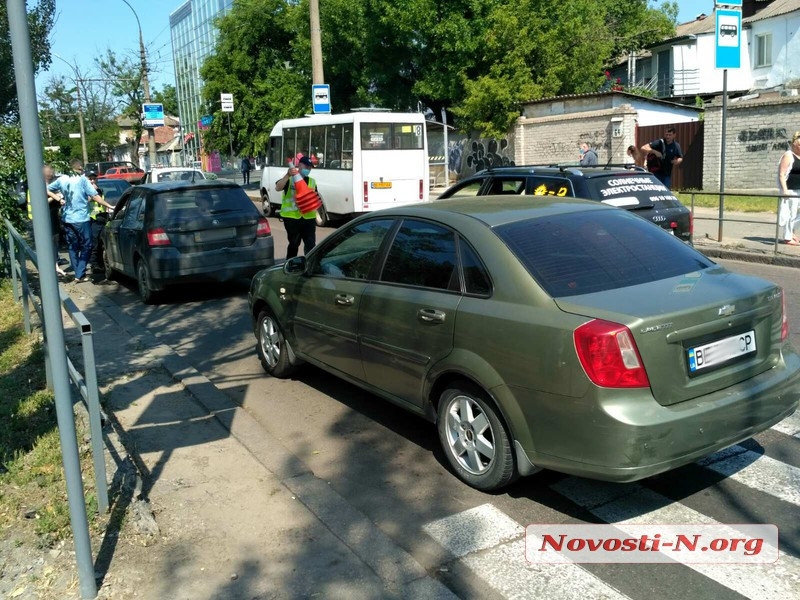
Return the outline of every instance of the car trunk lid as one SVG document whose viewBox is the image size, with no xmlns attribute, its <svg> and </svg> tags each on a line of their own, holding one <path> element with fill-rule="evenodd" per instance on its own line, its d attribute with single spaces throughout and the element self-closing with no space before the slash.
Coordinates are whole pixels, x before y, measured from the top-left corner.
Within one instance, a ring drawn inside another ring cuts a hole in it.
<svg viewBox="0 0 800 600">
<path fill-rule="evenodd" d="M 759 279 L 728 272 L 721 268 L 703 271 L 619 289 L 555 299 L 560 309 L 569 313 L 621 323 L 629 328 L 639 349 L 655 399 L 662 405 L 671 405 L 720 390 L 752 377 L 773 367 L 779 359 L 781 343 L 782 309 L 782 292 L 779 287 Z"/>
</svg>

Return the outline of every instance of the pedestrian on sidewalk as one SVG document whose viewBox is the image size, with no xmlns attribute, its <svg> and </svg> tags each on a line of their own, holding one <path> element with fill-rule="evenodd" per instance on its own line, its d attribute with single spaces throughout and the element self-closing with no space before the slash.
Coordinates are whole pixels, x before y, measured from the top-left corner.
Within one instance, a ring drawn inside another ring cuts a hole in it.
<svg viewBox="0 0 800 600">
<path fill-rule="evenodd" d="M 249 185 L 250 181 L 250 175 L 251 167 L 250 162 L 248 157 L 243 157 L 241 163 L 241 169 L 243 180 L 243 185 Z"/>
<path fill-rule="evenodd" d="M 650 142 L 641 147 L 642 152 L 644 153 L 647 159 L 647 167 L 666 188 L 671 189 L 671 179 L 673 168 L 681 164 L 683 160 L 683 155 L 682 150 L 679 144 L 675 139 L 675 129 L 671 127 L 664 132 L 664 137 Z"/>
<path fill-rule="evenodd" d="M 100 272 L 103 259 L 100 249 L 100 237 L 109 217 L 109 209 L 97 202 L 92 201 L 90 205 L 91 233 L 92 239 L 92 248 L 89 261 L 88 271 L 94 274 Z M 93 170 L 87 170 L 86 175 L 92 185 L 100 196 L 104 198 L 104 193 L 97 183 L 97 172 Z"/>
<path fill-rule="evenodd" d="M 779 225 L 782 229 L 782 237 L 781 242 L 788 245 L 796 246 L 800 245 L 800 239 L 794 235 L 794 227 L 797 221 L 798 205 L 800 201 L 800 131 L 796 131 L 792 137 L 789 150 L 784 153 L 779 161 L 778 174 L 778 183 L 781 199 L 778 219 Z"/>
<path fill-rule="evenodd" d="M 580 143 L 580 166 L 597 166 L 599 161 L 597 153 L 585 142 Z"/>
</svg>

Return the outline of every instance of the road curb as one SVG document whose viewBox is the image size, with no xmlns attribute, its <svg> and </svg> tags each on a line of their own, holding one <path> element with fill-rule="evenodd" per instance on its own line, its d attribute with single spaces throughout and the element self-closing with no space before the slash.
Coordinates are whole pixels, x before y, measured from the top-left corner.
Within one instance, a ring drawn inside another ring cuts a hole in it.
<svg viewBox="0 0 800 600">
<path fill-rule="evenodd" d="M 780 254 L 745 251 L 739 249 L 724 247 L 716 247 L 695 243 L 694 248 L 709 258 L 716 258 L 761 264 L 787 267 L 800 268 L 800 257 L 789 256 Z"/>
</svg>

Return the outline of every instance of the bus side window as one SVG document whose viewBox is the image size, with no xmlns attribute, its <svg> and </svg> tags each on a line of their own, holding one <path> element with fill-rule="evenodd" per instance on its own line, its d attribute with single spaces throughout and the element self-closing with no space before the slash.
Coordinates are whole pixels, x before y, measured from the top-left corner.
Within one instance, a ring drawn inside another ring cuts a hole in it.
<svg viewBox="0 0 800 600">
<path fill-rule="evenodd" d="M 347 124 L 343 126 L 342 141 L 342 168 L 350 171 L 353 167 L 353 148 L 354 138 L 353 133 L 354 129 L 352 124 Z"/>
<path fill-rule="evenodd" d="M 326 127 L 325 154 L 326 164 L 326 168 L 333 169 L 338 169 L 342 168 L 341 164 L 342 152 L 342 126 L 337 124 L 333 124 Z"/>
</svg>

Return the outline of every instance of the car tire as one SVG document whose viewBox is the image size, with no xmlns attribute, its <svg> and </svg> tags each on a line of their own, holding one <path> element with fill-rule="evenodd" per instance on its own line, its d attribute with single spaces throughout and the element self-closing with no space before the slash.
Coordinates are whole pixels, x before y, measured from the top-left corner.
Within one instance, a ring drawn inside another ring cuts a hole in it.
<svg viewBox="0 0 800 600">
<path fill-rule="evenodd" d="M 324 205 L 320 205 L 320 207 L 316 211 L 316 223 L 317 227 L 325 227 L 330 224 L 330 220 L 328 216 L 326 209 L 325 211 Z"/>
<path fill-rule="evenodd" d="M 441 394 L 438 407 L 438 419 L 437 426 L 441 445 L 450 464 L 459 478 L 474 488 L 485 491 L 500 489 L 517 478 L 517 472 L 510 437 L 493 404 L 486 394 L 474 384 L 463 381 L 453 383 Z"/>
<path fill-rule="evenodd" d="M 102 256 L 104 267 L 104 272 L 106 281 L 112 281 L 116 280 L 117 276 L 116 272 L 111 265 L 109 258 L 108 251 L 105 245 L 102 250 Z"/>
<path fill-rule="evenodd" d="M 290 363 L 290 349 L 277 319 L 270 310 L 262 310 L 258 315 L 256 335 L 257 339 L 257 353 L 263 369 L 271 376 L 277 378 L 288 378 L 295 370 L 295 366 Z"/>
<path fill-rule="evenodd" d="M 262 213 L 265 218 L 273 216 L 273 211 L 272 206 L 270 202 L 268 193 L 263 188 L 261 191 Z"/>
<path fill-rule="evenodd" d="M 146 263 L 143 259 L 138 259 L 136 266 L 136 276 L 139 294 L 141 301 L 145 304 L 155 304 L 158 295 L 157 292 L 153 290 L 152 281 Z"/>
</svg>

